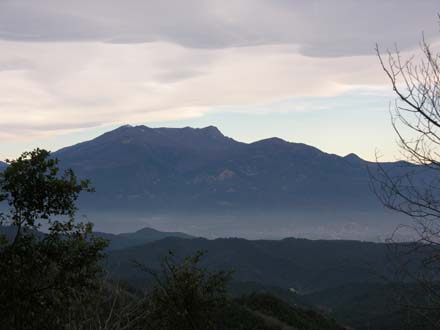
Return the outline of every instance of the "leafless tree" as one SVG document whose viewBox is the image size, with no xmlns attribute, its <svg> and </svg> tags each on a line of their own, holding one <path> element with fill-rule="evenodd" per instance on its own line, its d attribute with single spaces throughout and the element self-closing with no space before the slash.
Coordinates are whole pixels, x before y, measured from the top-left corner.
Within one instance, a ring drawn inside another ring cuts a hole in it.
<svg viewBox="0 0 440 330">
<path fill-rule="evenodd" d="M 403 161 L 393 171 L 377 162 L 377 170 L 373 178 L 375 191 L 385 206 L 409 216 L 412 220 L 410 225 L 399 227 L 389 240 L 395 256 L 396 273 L 406 286 L 406 294 L 400 297 L 400 303 L 414 313 L 431 328 L 436 329 L 440 328 L 440 164 L 440 53 L 423 37 L 420 43 L 420 52 L 413 56 L 404 56 L 397 48 L 392 52 L 388 51 L 384 56 L 376 46 L 376 51 L 381 65 L 390 82 L 396 97 L 395 103 L 390 107 L 391 122 L 397 137 Z M 396 235 L 401 229 L 410 230 L 413 242 L 405 244 L 394 244 Z"/>
<path fill-rule="evenodd" d="M 74 301 L 73 308 L 66 310 L 69 319 L 66 329 L 71 330 L 145 330 L 150 329 L 149 324 L 145 322 L 148 316 L 148 311 L 144 307 L 140 297 L 128 291 L 119 284 L 106 280 L 102 280 L 99 284 L 99 290 L 92 295 L 89 293 L 80 291 L 73 293 L 72 300 Z"/>
</svg>

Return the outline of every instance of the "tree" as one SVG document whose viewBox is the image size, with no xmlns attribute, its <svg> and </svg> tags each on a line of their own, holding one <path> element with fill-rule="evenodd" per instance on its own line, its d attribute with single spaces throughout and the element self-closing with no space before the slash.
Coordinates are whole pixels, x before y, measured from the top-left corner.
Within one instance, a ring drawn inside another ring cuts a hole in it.
<svg viewBox="0 0 440 330">
<path fill-rule="evenodd" d="M 154 278 L 155 286 L 146 299 L 146 316 L 152 329 L 163 330 L 203 330 L 216 329 L 218 313 L 224 308 L 227 302 L 227 290 L 226 286 L 232 273 L 223 271 L 209 271 L 199 266 L 203 252 L 199 251 L 193 256 L 184 258 L 181 262 L 176 261 L 174 254 L 170 252 L 168 256 L 164 258 L 160 273 L 139 264 L 137 265 Z"/>
<path fill-rule="evenodd" d="M 397 50 L 388 53 L 386 57 L 382 56 L 378 48 L 376 49 L 382 68 L 390 81 L 397 98 L 394 105 L 390 110 L 393 128 L 397 136 L 400 149 L 405 161 L 405 171 L 400 168 L 392 172 L 379 165 L 379 173 L 373 177 L 375 191 L 385 206 L 409 216 L 413 219 L 411 225 L 400 228 L 410 229 L 410 233 L 414 240 L 411 244 L 392 245 L 396 256 L 394 261 L 398 268 L 398 274 L 402 281 L 416 283 L 411 298 L 407 295 L 401 297 L 401 303 L 415 314 L 427 324 L 426 328 L 439 328 L 440 312 L 440 288 L 439 284 L 440 268 L 440 53 L 436 52 L 423 37 L 420 45 L 422 53 L 406 58 Z M 393 242 L 394 235 L 389 241 Z"/>
<path fill-rule="evenodd" d="M 76 207 L 75 202 L 82 191 L 92 191 L 88 181 L 79 181 L 71 169 L 60 173 L 57 159 L 52 158 L 48 151 L 38 149 L 23 153 L 17 160 L 7 161 L 9 166 L 0 175 L 0 204 L 6 204 L 0 216 L 2 228 L 9 228 L 13 234 L 0 240 L 0 322 L 4 329 L 62 329 L 67 327 L 66 312 L 73 304 L 74 293 L 86 294 L 92 290 L 101 271 L 100 262 L 106 242 L 93 236 L 91 223 L 75 222 Z M 43 235 L 40 230 L 46 231 Z"/>
</svg>

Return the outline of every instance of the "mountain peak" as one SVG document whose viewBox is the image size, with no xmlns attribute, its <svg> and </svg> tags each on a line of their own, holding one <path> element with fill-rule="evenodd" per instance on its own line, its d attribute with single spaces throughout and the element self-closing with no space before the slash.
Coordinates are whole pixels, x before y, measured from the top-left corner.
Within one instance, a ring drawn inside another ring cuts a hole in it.
<svg viewBox="0 0 440 330">
<path fill-rule="evenodd" d="M 225 137 L 217 127 L 211 125 L 206 127 L 200 128 L 195 128 L 187 126 L 182 128 L 176 128 L 162 127 L 154 128 L 143 125 L 133 126 L 128 124 L 119 127 L 105 134 L 112 133 L 126 132 L 147 133 L 156 133 L 162 135 L 176 136 L 177 135 L 190 135 L 194 134 L 197 135 L 202 134 L 206 136 L 215 137 Z"/>
<path fill-rule="evenodd" d="M 256 142 L 256 143 L 273 144 L 286 144 L 290 143 L 280 138 L 276 137 L 272 137 L 270 138 L 263 139 L 261 140 Z"/>
<path fill-rule="evenodd" d="M 343 158 L 352 163 L 356 163 L 364 161 L 359 157 L 359 156 L 353 153 L 351 153 L 347 155 L 343 157 Z"/>
<path fill-rule="evenodd" d="M 209 126 L 202 128 L 201 129 L 205 131 L 207 131 L 219 133 L 223 135 L 217 127 L 212 125 L 209 125 Z"/>
<path fill-rule="evenodd" d="M 102 159 L 104 154 L 108 154 L 109 158 L 114 159 L 110 154 L 123 153 L 128 157 L 128 153 L 139 155 L 153 148 L 164 148 L 181 152 L 183 150 L 225 150 L 242 144 L 228 137 L 224 136 L 216 126 L 209 126 L 202 128 L 182 127 L 184 128 L 174 128 L 162 127 L 154 128 L 143 125 L 131 126 L 133 125 L 123 125 L 113 130 L 103 134 L 92 140 L 81 143 L 74 146 L 61 149 L 57 152 L 58 157 L 65 153 L 69 150 L 71 155 L 73 151 L 78 152 L 87 151 L 92 158 L 92 154 L 100 154 Z"/>
<path fill-rule="evenodd" d="M 211 137 L 216 138 L 223 138 L 225 137 L 222 133 L 217 127 L 213 126 L 209 126 L 199 129 L 205 134 Z"/>
</svg>

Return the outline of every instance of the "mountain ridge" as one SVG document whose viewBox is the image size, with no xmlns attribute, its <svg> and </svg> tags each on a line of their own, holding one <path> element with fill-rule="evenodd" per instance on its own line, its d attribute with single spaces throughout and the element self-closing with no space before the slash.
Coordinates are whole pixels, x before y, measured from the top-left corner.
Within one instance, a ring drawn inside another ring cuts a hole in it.
<svg viewBox="0 0 440 330">
<path fill-rule="evenodd" d="M 111 251 L 122 249 L 125 249 L 146 244 L 154 241 L 168 238 L 191 239 L 196 237 L 180 232 L 168 232 L 160 231 L 149 227 L 145 227 L 134 232 L 115 234 L 104 232 L 94 231 L 94 236 L 107 240 L 109 244 L 106 250 Z M 0 225 L 0 235 L 3 235 L 6 239 L 11 240 L 15 237 L 17 230 L 16 226 L 10 226 Z M 44 232 L 35 230 L 36 231 L 31 231 L 41 238 L 46 234 Z"/>
<path fill-rule="evenodd" d="M 154 241 L 172 237 L 176 238 L 185 239 L 191 239 L 195 237 L 184 233 L 178 232 L 165 232 L 157 230 L 149 227 L 145 227 L 134 232 L 116 234 L 112 234 L 101 232 L 94 232 L 97 236 L 109 240 L 109 246 L 108 248 L 110 251 L 128 248 L 149 243 Z"/>
<path fill-rule="evenodd" d="M 298 292 L 305 293 L 317 291 L 350 283 L 367 282 L 378 282 L 382 276 L 390 271 L 390 266 L 387 262 L 389 247 L 386 243 L 363 242 L 350 240 L 315 240 L 292 238 L 280 240 L 248 240 L 240 238 L 220 238 L 212 240 L 204 238 L 183 239 L 174 237 L 170 237 L 125 249 L 110 252 L 108 266 L 111 274 L 117 278 L 125 279 L 138 278 L 142 273 L 130 266 L 130 260 L 135 260 L 150 267 L 159 267 L 161 258 L 165 257 L 172 250 L 177 258 L 183 258 L 198 251 L 207 251 L 206 255 L 202 260 L 202 265 L 210 269 L 234 270 L 234 280 L 241 282 L 254 282 L 288 289 L 293 288 Z"/>
<path fill-rule="evenodd" d="M 300 184 L 304 180 L 320 181 L 325 174 L 329 178 L 336 175 L 341 178 L 363 175 L 365 180 L 366 171 L 360 174 L 358 167 L 354 168 L 350 159 L 327 153 L 306 144 L 288 142 L 278 138 L 265 139 L 251 143 L 239 142 L 225 136 L 214 126 L 199 129 L 189 128 L 151 128 L 144 126 L 122 126 L 92 140 L 61 149 L 53 154 L 61 159 L 64 166 L 71 167 L 82 176 L 91 178 L 97 185 L 98 194 L 111 192 L 133 206 L 133 200 L 141 199 L 151 207 L 163 203 L 165 199 L 172 200 L 174 205 L 183 206 L 191 201 L 203 199 L 201 204 L 213 208 L 223 205 L 234 205 L 239 208 L 245 204 L 253 203 L 257 200 L 278 200 L 280 204 L 288 205 L 289 195 L 295 194 L 304 203 L 304 196 L 311 193 L 308 183 Z M 369 163 L 357 157 L 358 165 L 365 165 Z M 115 180 L 113 185 L 104 184 L 110 180 Z M 311 189 L 319 193 L 322 189 Z"/>
<path fill-rule="evenodd" d="M 240 142 L 226 136 L 214 125 L 203 128 L 151 128 L 143 125 L 135 126 L 125 125 L 101 135 L 91 140 L 60 149 L 52 154 L 59 159 L 61 168 L 72 168 L 80 179 L 90 179 L 97 193 L 81 195 L 79 201 L 80 210 L 91 217 L 100 229 L 113 232 L 132 231 L 147 225 L 167 231 L 184 231 L 196 236 L 214 237 L 234 235 L 251 238 L 279 238 L 287 234 L 301 237 L 352 238 L 374 240 L 383 233 L 392 231 L 400 222 L 396 215 L 390 223 L 390 216 L 371 190 L 371 176 L 379 168 L 376 163 L 366 161 L 353 154 L 343 156 L 327 153 L 307 144 L 290 142 L 274 137 L 248 143 Z M 391 170 L 402 163 L 380 163 L 384 169 Z M 268 222 L 273 225 L 267 230 Z"/>
</svg>

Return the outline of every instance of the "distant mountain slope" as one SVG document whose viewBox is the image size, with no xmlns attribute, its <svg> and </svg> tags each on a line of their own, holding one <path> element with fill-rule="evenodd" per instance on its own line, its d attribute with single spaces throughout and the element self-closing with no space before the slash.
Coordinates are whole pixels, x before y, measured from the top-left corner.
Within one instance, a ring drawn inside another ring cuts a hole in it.
<svg viewBox="0 0 440 330">
<path fill-rule="evenodd" d="M 109 241 L 108 251 L 109 251 L 134 247 L 158 240 L 172 237 L 184 239 L 194 238 L 192 236 L 178 232 L 163 232 L 150 228 L 144 228 L 133 233 L 113 234 L 101 232 L 93 232 L 98 237 L 104 238 Z M 10 240 L 14 238 L 17 230 L 14 226 L 0 226 L 0 234 Z M 34 231 L 40 237 L 44 237 L 44 232 Z"/>
<path fill-rule="evenodd" d="M 387 255 L 387 248 L 385 244 L 372 243 L 353 241 L 329 241 L 297 239 L 286 239 L 278 241 L 260 240 L 251 241 L 242 239 L 217 239 L 213 240 L 199 239 L 188 240 L 175 238 L 168 238 L 140 246 L 111 252 L 109 256 L 108 266 L 113 275 L 133 283 L 137 283 L 146 277 L 134 267 L 132 261 L 136 260 L 150 267 L 157 267 L 161 259 L 171 250 L 179 256 L 188 256 L 194 254 L 198 250 L 208 251 L 203 265 L 210 268 L 234 271 L 234 280 L 242 282 L 253 282 L 285 288 L 293 288 L 300 292 L 310 292 L 352 283 L 367 281 L 374 282 L 387 272 L 388 268 Z"/>
<path fill-rule="evenodd" d="M 402 307 L 401 298 L 409 295 L 413 287 L 405 287 L 396 283 L 381 283 L 365 283 L 347 284 L 340 287 L 328 289 L 305 296 L 302 298 L 311 305 L 317 306 L 320 310 L 343 324 L 347 324 L 351 326 L 355 329 L 365 330 L 372 329 L 385 329 L 389 330 L 412 329 L 426 329 L 422 325 L 424 321 L 421 314 L 418 320 L 414 317 L 411 321 L 419 326 L 410 327 L 408 323 L 410 320 L 401 314 L 406 313 Z"/>
<path fill-rule="evenodd" d="M 109 250 L 117 250 L 136 246 L 162 239 L 170 237 L 174 237 L 178 238 L 187 239 L 194 238 L 191 236 L 183 233 L 177 232 L 163 232 L 150 228 L 144 228 L 132 233 L 112 234 L 100 232 L 95 232 L 96 236 L 109 240 Z"/>
<path fill-rule="evenodd" d="M 0 162 L 0 171 L 1 171 L 7 167 L 7 164 L 1 161 Z"/>
<path fill-rule="evenodd" d="M 234 329 L 283 330 L 297 329 L 320 330 L 342 330 L 346 328 L 340 326 L 334 321 L 310 309 L 305 309 L 296 305 L 291 305 L 269 294 L 258 293 L 249 295 L 241 298 L 233 300 L 225 310 L 221 318 L 223 320 L 222 329 Z"/>
<path fill-rule="evenodd" d="M 368 210 L 372 208 L 378 208 L 379 204 L 369 187 L 370 182 L 366 168 L 369 163 L 352 154 L 344 157 L 325 153 L 313 147 L 299 143 L 290 143 L 275 137 L 248 144 L 239 142 L 225 136 L 213 126 L 200 129 L 188 128 L 151 128 L 144 126 L 122 126 L 95 139 L 59 150 L 54 155 L 61 159 L 63 166 L 71 167 L 82 177 L 90 178 L 98 193 L 82 200 L 82 205 L 93 209 L 191 211 L 208 210 L 212 211 L 261 209 L 268 210 L 307 208 L 319 206 L 342 207 Z"/>
<path fill-rule="evenodd" d="M 338 287 L 303 295 L 296 294 L 287 289 L 267 286 L 255 283 L 234 283 L 231 289 L 233 296 L 248 295 L 253 293 L 264 294 L 269 294 L 278 298 L 286 302 L 292 306 L 303 306 L 308 309 L 312 308 L 334 319 L 341 325 L 350 326 L 345 329 L 356 329 L 360 330 L 381 329 L 393 330 L 410 329 L 425 329 L 422 315 L 418 320 L 413 318 L 414 327 L 408 327 L 406 313 L 399 302 L 403 295 L 409 293 L 415 287 L 404 287 L 396 283 L 383 282 L 375 283 L 359 283 L 349 284 Z"/>
</svg>

